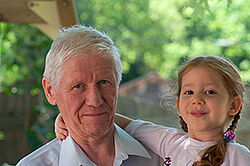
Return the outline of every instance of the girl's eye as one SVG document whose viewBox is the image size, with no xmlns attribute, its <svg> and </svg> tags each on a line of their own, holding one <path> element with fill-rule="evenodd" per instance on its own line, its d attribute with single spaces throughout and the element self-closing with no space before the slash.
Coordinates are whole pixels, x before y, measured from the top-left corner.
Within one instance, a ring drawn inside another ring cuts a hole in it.
<svg viewBox="0 0 250 166">
<path fill-rule="evenodd" d="M 193 91 L 189 90 L 190 91 L 185 91 L 184 94 L 186 95 L 190 95 L 194 93 Z"/>
<path fill-rule="evenodd" d="M 204 92 L 206 93 L 204 94 L 207 94 L 212 95 L 217 93 L 213 90 L 209 90 Z"/>
</svg>

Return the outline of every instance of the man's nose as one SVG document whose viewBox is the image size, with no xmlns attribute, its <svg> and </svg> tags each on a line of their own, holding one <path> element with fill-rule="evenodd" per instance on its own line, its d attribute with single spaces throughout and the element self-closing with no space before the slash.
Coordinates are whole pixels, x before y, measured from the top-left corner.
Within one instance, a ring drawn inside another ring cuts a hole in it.
<svg viewBox="0 0 250 166">
<path fill-rule="evenodd" d="M 198 104 L 202 105 L 206 103 L 205 102 L 204 98 L 202 94 L 195 94 L 193 97 L 192 104 Z"/>
<path fill-rule="evenodd" d="M 88 90 L 86 94 L 86 105 L 95 107 L 99 107 L 103 102 L 103 99 L 101 94 L 99 90 L 97 89 L 99 88 L 93 87 L 89 88 L 88 89 Z"/>
</svg>

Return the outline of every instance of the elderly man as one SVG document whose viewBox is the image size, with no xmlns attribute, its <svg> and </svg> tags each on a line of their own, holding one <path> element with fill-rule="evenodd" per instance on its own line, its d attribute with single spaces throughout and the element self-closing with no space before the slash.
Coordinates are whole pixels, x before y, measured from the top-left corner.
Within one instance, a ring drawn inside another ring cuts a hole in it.
<svg viewBox="0 0 250 166">
<path fill-rule="evenodd" d="M 112 41 L 108 36 L 90 27 L 86 27 L 82 25 L 78 25 L 73 27 L 62 30 L 59 35 L 53 43 L 50 50 L 47 54 L 44 75 L 42 83 L 46 97 L 49 103 L 53 105 L 57 105 L 64 120 L 70 134 L 66 140 L 62 141 L 55 139 L 40 148 L 27 156 L 20 161 L 17 166 L 108 166 L 160 166 L 162 162 L 159 157 L 152 153 L 148 148 L 143 146 L 136 140 L 114 124 L 114 116 L 117 104 L 118 90 L 122 72 L 122 66 L 119 53 Z"/>
</svg>

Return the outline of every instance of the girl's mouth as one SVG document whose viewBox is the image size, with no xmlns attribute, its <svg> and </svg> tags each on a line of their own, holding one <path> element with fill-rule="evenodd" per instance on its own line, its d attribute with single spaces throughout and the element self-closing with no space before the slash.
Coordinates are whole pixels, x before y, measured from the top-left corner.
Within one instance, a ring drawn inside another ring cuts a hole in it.
<svg viewBox="0 0 250 166">
<path fill-rule="evenodd" d="M 204 116 L 205 115 L 207 114 L 205 113 L 199 112 L 198 112 L 191 113 L 192 116 L 196 118 L 199 118 Z"/>
</svg>

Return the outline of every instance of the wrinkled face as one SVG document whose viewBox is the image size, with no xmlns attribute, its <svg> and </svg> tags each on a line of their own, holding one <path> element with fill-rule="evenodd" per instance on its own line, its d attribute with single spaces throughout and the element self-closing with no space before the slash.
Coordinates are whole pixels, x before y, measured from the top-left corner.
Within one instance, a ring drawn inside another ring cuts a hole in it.
<svg viewBox="0 0 250 166">
<path fill-rule="evenodd" d="M 55 97 L 55 104 L 57 104 L 65 122 L 71 134 L 71 135 L 90 136 L 98 136 L 105 135 L 113 129 L 113 121 L 114 115 L 116 108 L 118 92 L 118 86 L 116 74 L 115 70 L 111 61 L 97 56 L 77 56 L 69 59 L 63 63 L 63 75 L 61 80 L 57 89 L 54 89 L 53 93 Z"/>
<path fill-rule="evenodd" d="M 183 75 L 180 95 L 176 102 L 179 116 L 180 114 L 188 126 L 188 130 L 189 134 L 200 132 L 207 132 L 220 131 L 222 132 L 226 123 L 229 119 L 229 116 L 235 114 L 233 105 L 233 100 L 230 98 L 226 88 L 223 83 L 223 77 L 218 73 L 214 70 L 208 67 L 198 67 L 193 68 L 189 71 Z"/>
</svg>

